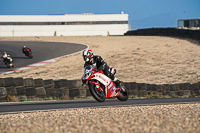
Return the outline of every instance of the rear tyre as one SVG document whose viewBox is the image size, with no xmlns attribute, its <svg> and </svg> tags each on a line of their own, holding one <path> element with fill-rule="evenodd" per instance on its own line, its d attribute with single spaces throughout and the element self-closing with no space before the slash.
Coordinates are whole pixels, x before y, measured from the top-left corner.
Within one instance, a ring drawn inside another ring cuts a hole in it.
<svg viewBox="0 0 200 133">
<path fill-rule="evenodd" d="M 31 59 L 34 57 L 30 54 L 29 57 Z"/>
<path fill-rule="evenodd" d="M 33 56 L 31 52 L 30 52 L 26 54 L 28 55 L 27 56 L 31 59 L 33 58 Z"/>
<path fill-rule="evenodd" d="M 118 97 L 116 98 L 121 101 L 125 101 L 128 100 L 128 92 L 123 84 L 124 83 L 120 83 L 119 88 L 120 86 L 120 93 Z"/>
<path fill-rule="evenodd" d="M 99 102 L 104 102 L 105 100 L 105 95 L 104 91 L 99 90 L 98 91 L 96 85 L 94 83 L 90 83 L 92 84 L 89 84 L 89 88 L 90 92 L 95 99 Z"/>
</svg>

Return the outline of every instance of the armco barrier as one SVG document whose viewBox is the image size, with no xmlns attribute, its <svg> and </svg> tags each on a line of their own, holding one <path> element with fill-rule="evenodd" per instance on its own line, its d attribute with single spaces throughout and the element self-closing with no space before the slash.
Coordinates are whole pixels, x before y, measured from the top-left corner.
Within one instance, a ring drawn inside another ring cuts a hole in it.
<svg viewBox="0 0 200 133">
<path fill-rule="evenodd" d="M 130 31 L 129 31 L 123 35 L 143 35 L 158 36 L 170 36 L 174 37 L 187 38 L 198 40 L 200 40 L 200 30 L 188 29 L 172 28 L 150 28 L 146 29 L 141 29 Z"/>
<path fill-rule="evenodd" d="M 11 77 L 7 78 L 0 78 L 0 102 L 5 102 L 10 101 L 8 97 L 13 96 L 19 100 L 23 99 L 44 98 L 50 97 L 64 99 L 69 99 L 77 97 L 82 97 L 82 98 L 86 97 L 91 96 L 90 92 L 87 86 L 82 86 L 82 84 L 81 80 L 72 80 L 62 79 L 58 80 L 48 79 L 49 80 L 38 79 L 28 78 L 24 79 L 20 77 L 21 78 L 14 78 Z M 124 84 L 128 91 L 129 95 L 134 95 L 140 97 L 147 95 L 157 94 L 158 95 L 168 95 L 170 96 L 175 95 L 182 96 L 186 95 L 191 97 L 200 96 L 200 83 L 196 83 L 192 84 L 188 83 L 172 84 L 164 84 L 160 85 L 154 84 L 139 83 L 133 82 L 124 82 Z"/>
</svg>

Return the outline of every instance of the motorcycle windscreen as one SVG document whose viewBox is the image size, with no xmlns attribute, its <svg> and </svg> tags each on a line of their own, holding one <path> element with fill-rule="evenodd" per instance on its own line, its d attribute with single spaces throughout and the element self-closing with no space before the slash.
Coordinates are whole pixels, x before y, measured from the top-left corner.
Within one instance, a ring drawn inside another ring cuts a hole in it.
<svg viewBox="0 0 200 133">
<path fill-rule="evenodd" d="M 83 74 L 81 79 L 83 80 L 87 80 L 90 75 L 93 71 L 92 72 L 93 66 L 91 64 L 90 66 L 86 66 L 84 69 L 84 74 Z"/>
</svg>

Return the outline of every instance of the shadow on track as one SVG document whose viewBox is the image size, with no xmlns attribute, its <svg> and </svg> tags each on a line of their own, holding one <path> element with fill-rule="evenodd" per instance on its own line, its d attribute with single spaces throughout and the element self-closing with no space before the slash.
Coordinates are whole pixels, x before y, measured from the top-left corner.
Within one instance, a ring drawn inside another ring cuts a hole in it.
<svg viewBox="0 0 200 133">
<path fill-rule="evenodd" d="M 0 70 L 2 68 L 8 68 L 6 66 L 4 67 L 0 66 Z"/>
<path fill-rule="evenodd" d="M 25 57 L 11 57 L 14 59 L 29 59 L 31 58 Z"/>
</svg>

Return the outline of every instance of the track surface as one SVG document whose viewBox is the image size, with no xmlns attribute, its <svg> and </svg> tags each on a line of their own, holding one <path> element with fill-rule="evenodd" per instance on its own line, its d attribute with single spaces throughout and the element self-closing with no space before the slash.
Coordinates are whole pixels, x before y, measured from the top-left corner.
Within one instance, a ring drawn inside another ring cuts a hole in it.
<svg viewBox="0 0 200 133">
<path fill-rule="evenodd" d="M 22 67 L 32 64 L 47 60 L 71 54 L 87 48 L 87 46 L 86 45 L 71 43 L 53 42 L 40 42 L 34 41 L 30 42 L 24 41 L 0 41 L 0 57 L 1 55 L 0 62 L 0 73 Z M 13 65 L 14 63 L 14 68 L 10 68 L 9 70 L 3 62 L 2 56 L 4 51 L 5 51 L 12 56 L 11 57 L 14 59 Z M 30 59 L 23 54 L 22 51 L 22 46 L 24 46 L 24 45 L 32 49 L 33 53 L 33 59 Z"/>
<path fill-rule="evenodd" d="M 120 106 L 131 106 L 148 105 L 167 104 L 190 103 L 195 103 L 200 102 L 200 98 L 169 98 L 165 99 L 129 99 L 128 101 L 122 102 L 116 99 L 111 99 L 107 100 L 103 103 L 100 103 L 94 100 L 72 101 L 59 101 L 37 102 L 33 102 L 11 103 L 0 103 L 0 114 L 14 113 L 19 112 L 29 112 L 43 110 L 43 111 L 50 110 L 68 109 L 75 108 L 101 107 Z M 71 43 L 51 42 L 40 42 L 8 41 L 0 41 L 0 55 L 1 57 L 4 51 L 5 51 L 13 57 L 14 61 L 15 68 L 19 68 L 25 66 L 58 57 L 74 53 L 84 49 L 88 47 L 85 45 Z M 21 48 L 25 45 L 33 50 L 33 59 L 30 59 L 23 54 Z M 4 72 L 9 70 L 5 65 L 3 62 L 2 57 L 0 60 L 0 73 Z"/>
<path fill-rule="evenodd" d="M 40 111 L 55 110 L 65 109 L 80 108 L 87 108 L 100 107 L 127 106 L 133 106 L 150 105 L 167 104 L 194 103 L 199 103 L 200 101 L 200 97 L 196 98 L 172 98 L 152 99 L 130 99 L 126 101 L 122 102 L 116 99 L 107 99 L 105 102 L 101 103 L 98 102 L 94 100 L 84 100 L 80 101 L 80 100 L 75 101 L 77 100 L 70 101 L 72 100 L 64 101 L 55 101 L 37 102 L 31 102 L 11 103 L 0 103 L 0 114 L 5 114 L 12 113 Z"/>
</svg>

